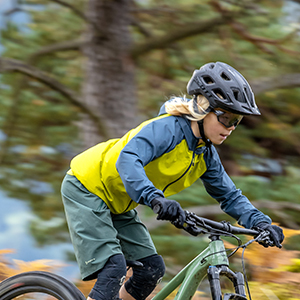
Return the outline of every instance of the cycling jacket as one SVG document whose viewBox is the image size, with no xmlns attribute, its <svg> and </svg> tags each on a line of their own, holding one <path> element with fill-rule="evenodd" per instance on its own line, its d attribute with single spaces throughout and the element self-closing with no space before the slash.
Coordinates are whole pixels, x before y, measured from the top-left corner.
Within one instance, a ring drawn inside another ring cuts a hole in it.
<svg viewBox="0 0 300 300">
<path fill-rule="evenodd" d="M 261 222 L 271 223 L 271 219 L 255 208 L 234 184 L 225 171 L 220 161 L 218 153 L 213 145 L 209 147 L 204 144 L 198 145 L 199 138 L 195 137 L 192 131 L 190 121 L 183 117 L 172 116 L 166 113 L 163 105 L 158 117 L 148 120 L 129 132 L 119 139 L 112 139 L 97 145 L 76 156 L 71 162 L 71 169 L 68 174 L 75 175 L 80 182 L 91 192 L 99 196 L 107 205 L 113 214 L 121 214 L 134 208 L 139 204 L 145 204 L 151 206 L 151 201 L 156 197 L 168 197 L 188 187 L 200 178 L 209 194 L 219 202 L 223 211 L 238 220 L 239 224 L 245 227 L 250 228 Z"/>
</svg>

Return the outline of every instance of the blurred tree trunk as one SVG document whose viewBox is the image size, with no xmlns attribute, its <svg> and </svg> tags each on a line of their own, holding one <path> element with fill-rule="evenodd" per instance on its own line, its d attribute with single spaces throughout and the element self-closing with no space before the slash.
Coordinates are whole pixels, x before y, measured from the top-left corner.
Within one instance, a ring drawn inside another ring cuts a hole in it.
<svg viewBox="0 0 300 300">
<path fill-rule="evenodd" d="M 86 14 L 90 22 L 85 33 L 84 40 L 88 41 L 83 46 L 83 52 L 87 58 L 85 65 L 85 80 L 83 84 L 83 100 L 94 113 L 98 114 L 102 122 L 105 126 L 103 135 L 99 136 L 92 121 L 85 118 L 80 123 L 84 146 L 89 147 L 109 137 L 119 137 L 132 127 L 135 122 L 136 110 L 136 104 L 134 74 L 134 65 L 129 56 L 129 52 L 132 43 L 129 28 L 130 23 L 129 4 L 129 0 L 89 0 Z"/>
</svg>

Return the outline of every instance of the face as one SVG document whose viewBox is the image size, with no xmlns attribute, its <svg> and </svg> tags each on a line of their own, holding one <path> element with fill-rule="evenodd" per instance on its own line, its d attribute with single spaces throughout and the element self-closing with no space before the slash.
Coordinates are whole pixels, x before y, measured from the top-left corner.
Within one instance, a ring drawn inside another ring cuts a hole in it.
<svg viewBox="0 0 300 300">
<path fill-rule="evenodd" d="M 216 114 L 212 112 L 210 112 L 204 119 L 203 123 L 205 135 L 212 143 L 218 145 L 222 144 L 235 128 L 235 126 L 234 125 L 228 128 L 227 128 L 222 124 L 218 121 Z"/>
</svg>

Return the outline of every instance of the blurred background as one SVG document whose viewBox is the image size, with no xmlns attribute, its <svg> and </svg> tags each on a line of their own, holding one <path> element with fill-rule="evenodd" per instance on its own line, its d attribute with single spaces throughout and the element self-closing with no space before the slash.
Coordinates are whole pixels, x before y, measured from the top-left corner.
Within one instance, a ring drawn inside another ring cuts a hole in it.
<svg viewBox="0 0 300 300">
<path fill-rule="evenodd" d="M 237 186 L 261 210 L 286 229 L 287 237 L 283 250 L 256 248 L 248 260 L 249 276 L 252 285 L 261 289 L 256 299 L 299 299 L 300 267 L 300 239 L 298 230 L 300 225 L 300 18 L 300 1 L 257 0 L 159 0 L 0 0 L 0 165 L 0 259 L 12 273 L 32 267 L 32 260 L 39 266 L 55 267 L 55 271 L 74 281 L 80 278 L 70 241 L 60 196 L 60 185 L 72 157 L 87 148 L 106 139 L 118 137 L 148 118 L 156 116 L 161 105 L 172 96 L 186 94 L 186 85 L 194 70 L 211 61 L 223 61 L 238 69 L 251 84 L 262 116 L 243 119 L 237 129 L 218 150 L 225 168 Z M 164 257 L 168 266 L 166 280 L 207 245 L 207 239 L 190 237 L 165 222 L 158 222 L 150 209 L 139 207 L 141 217 L 149 227 L 158 250 Z M 200 181 L 172 198 L 181 201 L 182 206 L 210 219 L 234 221 L 220 210 L 216 202 L 205 192 Z M 261 264 L 252 257 L 267 257 Z M 270 269 L 274 270 L 270 276 L 260 276 Z"/>
</svg>

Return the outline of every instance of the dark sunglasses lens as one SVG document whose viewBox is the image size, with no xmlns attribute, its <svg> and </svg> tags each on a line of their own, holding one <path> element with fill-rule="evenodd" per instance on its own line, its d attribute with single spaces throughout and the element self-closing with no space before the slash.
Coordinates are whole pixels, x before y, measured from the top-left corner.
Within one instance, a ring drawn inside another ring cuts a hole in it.
<svg viewBox="0 0 300 300">
<path fill-rule="evenodd" d="M 243 117 L 242 115 L 236 115 L 234 114 L 221 111 L 217 111 L 214 113 L 216 113 L 218 120 L 221 123 L 226 127 L 229 128 L 233 126 L 235 127 L 239 124 Z"/>
<path fill-rule="evenodd" d="M 228 127 L 234 126 L 236 127 L 240 122 L 243 117 L 241 116 L 236 116 L 236 117 L 229 121 Z"/>
</svg>

